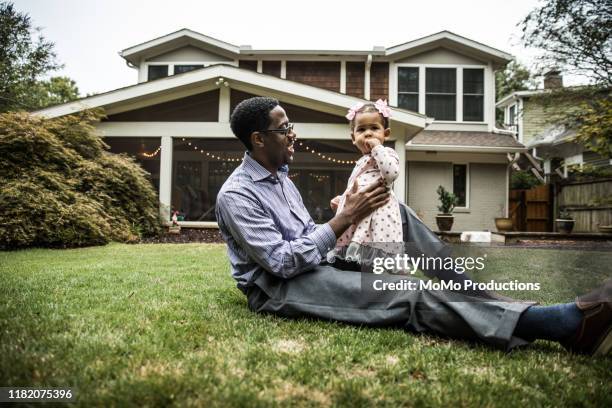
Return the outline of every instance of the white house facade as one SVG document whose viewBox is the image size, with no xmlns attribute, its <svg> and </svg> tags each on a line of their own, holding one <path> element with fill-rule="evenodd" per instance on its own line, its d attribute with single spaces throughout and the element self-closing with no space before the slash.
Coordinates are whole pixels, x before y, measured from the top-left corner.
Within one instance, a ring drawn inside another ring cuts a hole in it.
<svg viewBox="0 0 612 408">
<path fill-rule="evenodd" d="M 299 138 L 290 176 L 303 194 L 305 204 L 317 223 L 330 219 L 329 198 L 343 192 L 354 162 L 360 156 L 351 143 L 345 112 L 357 102 L 387 98 L 392 108 L 392 137 L 389 143 L 405 163 L 394 186 L 397 196 L 411 206 L 431 228 L 435 226 L 437 199 L 435 191 L 438 185 L 444 185 L 460 197 L 460 205 L 456 212 L 455 230 L 481 230 L 494 228 L 494 218 L 507 214 L 509 165 L 525 147 L 509 133 L 495 129 L 495 90 L 494 73 L 512 59 L 509 54 L 448 32 L 443 32 L 390 48 L 378 47 L 364 51 L 324 50 L 255 50 L 248 46 L 236 46 L 184 29 L 122 51 L 121 55 L 137 72 L 138 84 L 35 112 L 48 117 L 57 117 L 90 108 L 104 108 L 108 117 L 97 126 L 112 152 L 125 152 L 134 156 L 150 173 L 158 191 L 162 215 L 167 221 L 172 208 L 184 217 L 183 225 L 213 227 L 215 197 L 224 180 L 241 161 L 245 149 L 231 133 L 229 119 L 232 109 L 242 100 L 254 95 L 272 96 L 279 99 L 293 122 Z"/>
</svg>

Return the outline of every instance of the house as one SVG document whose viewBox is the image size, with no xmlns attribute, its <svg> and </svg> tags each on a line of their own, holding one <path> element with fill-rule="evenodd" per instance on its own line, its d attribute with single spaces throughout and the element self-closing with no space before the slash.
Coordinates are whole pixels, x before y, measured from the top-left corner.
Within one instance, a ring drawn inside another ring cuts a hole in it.
<svg viewBox="0 0 612 408">
<path fill-rule="evenodd" d="M 495 130 L 495 71 L 502 68 L 513 58 L 510 54 L 446 31 L 387 48 L 378 46 L 362 51 L 332 50 L 265 50 L 233 45 L 187 29 L 182 30 L 127 48 L 120 53 L 129 67 L 137 71 L 138 84 L 41 110 L 37 114 L 55 117 L 94 107 L 103 107 L 109 117 L 97 126 L 112 151 L 133 154 L 150 173 L 158 191 L 163 217 L 168 221 L 171 208 L 179 210 L 185 217 L 184 226 L 214 226 L 215 197 L 224 180 L 241 161 L 245 149 L 230 131 L 229 113 L 242 100 L 255 94 L 279 98 L 300 137 L 289 175 L 302 193 L 306 205 L 316 222 L 323 222 L 330 218 L 329 199 L 344 191 L 349 174 L 359 155 L 351 142 L 345 114 L 349 106 L 368 100 L 387 99 L 392 107 L 392 137 L 389 143 L 405 163 L 394 186 L 397 196 L 412 207 L 434 229 L 437 202 L 436 187 L 442 184 L 460 198 L 455 221 L 455 230 L 494 229 L 494 218 L 507 214 L 509 165 L 525 148 L 510 132 Z"/>
<path fill-rule="evenodd" d="M 553 69 L 544 74 L 544 89 L 517 91 L 506 96 L 496 103 L 498 108 L 503 110 L 505 127 L 516 133 L 518 141 L 524 144 L 528 150 L 523 156 L 530 161 L 525 164 L 534 169 L 534 173 L 544 181 L 549 182 L 553 179 L 566 179 L 568 175 L 568 170 L 574 166 L 582 167 L 588 165 L 595 167 L 609 167 L 612 163 L 611 159 L 606 159 L 587 149 L 581 144 L 575 142 L 576 133 L 575 129 L 567 128 L 563 125 L 555 122 L 555 117 L 561 112 L 568 111 L 581 100 L 579 94 L 570 100 L 562 100 L 554 94 L 563 88 L 563 78 L 560 71 Z M 569 91 L 579 92 L 581 88 L 570 88 Z"/>
</svg>

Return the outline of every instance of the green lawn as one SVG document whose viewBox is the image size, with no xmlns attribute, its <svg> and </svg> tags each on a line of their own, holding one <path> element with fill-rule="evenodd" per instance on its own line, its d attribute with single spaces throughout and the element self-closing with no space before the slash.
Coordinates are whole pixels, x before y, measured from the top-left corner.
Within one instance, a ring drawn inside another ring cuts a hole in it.
<svg viewBox="0 0 612 408">
<path fill-rule="evenodd" d="M 508 354 L 487 347 L 428 336 L 416 336 L 399 330 L 362 328 L 310 320 L 295 321 L 249 313 L 245 300 L 230 277 L 224 245 L 111 245 L 102 247 L 68 250 L 31 250 L 0 253 L 0 386 L 74 386 L 79 406 L 158 406 L 162 405 L 227 406 L 311 405 L 316 406 L 445 406 L 612 406 L 612 358 L 595 359 L 567 354 L 556 344 L 543 341 Z M 489 249 L 488 271 L 478 278 L 542 282 L 542 292 L 518 294 L 545 303 L 567 301 L 576 293 L 593 286 L 611 274 L 612 253 L 522 249 Z"/>
</svg>

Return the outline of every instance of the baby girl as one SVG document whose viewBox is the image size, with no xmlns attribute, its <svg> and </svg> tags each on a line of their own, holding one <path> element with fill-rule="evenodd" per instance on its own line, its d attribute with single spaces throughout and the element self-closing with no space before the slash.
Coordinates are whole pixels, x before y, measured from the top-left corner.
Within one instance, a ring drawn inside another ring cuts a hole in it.
<svg viewBox="0 0 612 408">
<path fill-rule="evenodd" d="M 398 202 L 391 188 L 399 173 L 399 158 L 394 150 L 382 145 L 390 136 L 391 131 L 389 127 L 390 110 L 386 102 L 379 99 L 376 103 L 360 103 L 351 108 L 346 116 L 350 123 L 351 136 L 353 143 L 363 155 L 357 162 L 348 182 L 348 187 L 343 195 L 335 197 L 330 203 L 332 208 L 338 211 L 343 209 L 347 195 L 356 181 L 359 191 L 382 178 L 390 191 L 390 200 L 344 232 L 337 241 L 335 248 L 328 253 L 328 262 L 332 263 L 340 261 L 359 264 L 361 270 L 369 270 L 375 257 L 392 257 L 401 252 L 403 246 L 402 225 Z"/>
</svg>

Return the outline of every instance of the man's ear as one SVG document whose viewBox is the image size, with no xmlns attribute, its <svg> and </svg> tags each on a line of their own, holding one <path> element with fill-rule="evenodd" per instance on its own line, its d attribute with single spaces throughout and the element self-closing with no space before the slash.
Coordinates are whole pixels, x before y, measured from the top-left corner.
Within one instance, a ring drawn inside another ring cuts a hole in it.
<svg viewBox="0 0 612 408">
<path fill-rule="evenodd" d="M 259 147 L 263 147 L 264 145 L 264 139 L 262 133 L 258 132 L 252 132 L 250 136 L 251 143 L 253 147 L 257 146 Z"/>
</svg>

